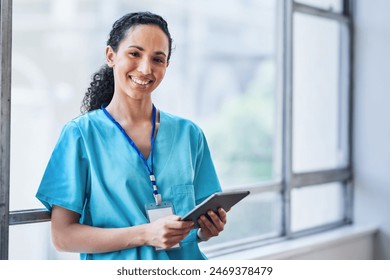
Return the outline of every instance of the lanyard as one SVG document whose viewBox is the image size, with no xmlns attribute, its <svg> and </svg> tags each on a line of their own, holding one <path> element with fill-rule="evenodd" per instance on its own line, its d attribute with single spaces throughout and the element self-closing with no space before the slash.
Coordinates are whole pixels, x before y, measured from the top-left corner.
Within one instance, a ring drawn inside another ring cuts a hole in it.
<svg viewBox="0 0 390 280">
<path fill-rule="evenodd" d="M 154 176 L 153 165 L 153 154 L 155 138 L 156 116 L 156 109 L 154 105 L 153 104 L 152 115 L 152 130 L 150 139 L 151 145 L 151 150 L 150 154 L 151 160 L 151 166 L 150 168 L 147 161 L 134 142 L 127 134 L 123 128 L 109 113 L 102 104 L 101 108 L 105 114 L 119 129 L 125 137 L 129 143 L 137 153 L 139 157 L 143 162 L 147 169 L 149 173 L 149 177 L 153 188 L 153 195 L 155 199 L 156 205 L 160 205 L 162 201 L 161 195 L 159 193 L 157 189 L 155 175 Z"/>
</svg>

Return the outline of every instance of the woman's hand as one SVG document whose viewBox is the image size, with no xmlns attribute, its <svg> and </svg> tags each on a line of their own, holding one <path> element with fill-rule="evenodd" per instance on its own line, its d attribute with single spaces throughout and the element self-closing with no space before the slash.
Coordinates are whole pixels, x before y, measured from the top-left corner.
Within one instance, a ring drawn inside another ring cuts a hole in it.
<svg viewBox="0 0 390 280">
<path fill-rule="evenodd" d="M 163 248 L 170 248 L 177 244 L 185 238 L 189 233 L 192 228 L 193 230 L 194 223 L 190 221 L 181 221 L 179 216 L 172 215 L 157 220 L 147 225 L 146 232 L 145 231 L 147 245 Z"/>
<path fill-rule="evenodd" d="M 217 236 L 218 236 L 220 232 L 222 232 L 227 221 L 227 213 L 223 208 L 219 208 L 218 210 L 218 214 L 213 211 L 208 211 L 207 215 L 208 215 L 210 219 L 209 219 L 204 215 L 203 215 L 199 218 L 198 222 L 200 226 L 200 237 L 202 241 L 206 241 L 212 237 Z"/>
</svg>

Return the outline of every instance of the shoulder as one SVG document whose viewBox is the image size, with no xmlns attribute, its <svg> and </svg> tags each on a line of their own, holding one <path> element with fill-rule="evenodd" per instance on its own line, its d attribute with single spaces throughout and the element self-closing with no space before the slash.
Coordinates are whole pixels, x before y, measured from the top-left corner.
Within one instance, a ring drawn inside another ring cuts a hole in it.
<svg viewBox="0 0 390 280">
<path fill-rule="evenodd" d="M 81 115 L 74 118 L 67 123 L 67 125 L 73 126 L 77 126 L 82 127 L 87 125 L 91 123 L 99 121 L 99 119 L 101 119 L 102 114 L 102 110 L 98 109 L 96 110 L 94 110 Z"/>
<path fill-rule="evenodd" d="M 102 116 L 102 112 L 99 108 L 99 110 L 94 110 L 81 115 L 76 117 L 69 121 L 64 125 L 64 130 L 77 130 L 82 131 L 89 128 L 95 124 L 97 123 L 101 123 Z"/>
<path fill-rule="evenodd" d="M 198 125 L 194 122 L 191 120 L 178 116 L 162 111 L 160 111 L 161 120 L 162 124 L 164 121 L 165 123 L 175 127 L 181 131 L 181 133 L 185 131 L 195 135 L 201 135 L 204 133 L 203 132 L 199 125 Z"/>
<path fill-rule="evenodd" d="M 75 140 L 79 139 L 83 139 L 90 134 L 92 128 L 92 131 L 95 126 L 102 121 L 98 120 L 101 119 L 100 112 L 98 112 L 102 110 L 95 110 L 76 117 L 64 124 L 60 136 L 60 140 L 71 139 Z"/>
</svg>

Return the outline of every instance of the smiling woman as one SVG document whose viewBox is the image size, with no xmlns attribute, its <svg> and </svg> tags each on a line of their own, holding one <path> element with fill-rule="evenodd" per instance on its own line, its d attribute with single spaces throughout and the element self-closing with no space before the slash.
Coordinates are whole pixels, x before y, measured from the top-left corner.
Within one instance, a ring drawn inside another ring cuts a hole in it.
<svg viewBox="0 0 390 280">
<path fill-rule="evenodd" d="M 222 209 L 210 215 L 210 220 L 203 216 L 199 220 L 200 229 L 195 231 L 193 222 L 181 221 L 180 217 L 212 194 L 221 190 L 206 140 L 201 129 L 191 121 L 157 110 L 152 101 L 152 94 L 163 79 L 169 62 L 172 41 L 166 21 L 159 16 L 148 12 L 127 14 L 114 23 L 106 49 L 107 66 L 103 66 L 94 76 L 83 102 L 85 114 L 72 120 L 65 125 L 48 164 L 38 191 L 37 197 L 51 213 L 53 242 L 58 251 L 81 252 L 81 259 L 206 259 L 205 255 L 199 249 L 198 242 L 207 240 L 223 231 L 226 220 L 226 212 Z M 151 210 L 160 212 L 155 220 L 149 214 Z"/>
</svg>

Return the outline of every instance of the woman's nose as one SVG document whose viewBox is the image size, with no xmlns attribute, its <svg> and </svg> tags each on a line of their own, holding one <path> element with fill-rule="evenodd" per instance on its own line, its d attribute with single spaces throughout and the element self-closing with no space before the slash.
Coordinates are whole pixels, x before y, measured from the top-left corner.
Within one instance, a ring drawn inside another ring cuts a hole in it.
<svg viewBox="0 0 390 280">
<path fill-rule="evenodd" d="M 150 74 L 151 72 L 151 66 L 149 60 L 145 58 L 141 60 L 138 66 L 138 71 L 145 75 Z"/>
</svg>

